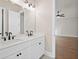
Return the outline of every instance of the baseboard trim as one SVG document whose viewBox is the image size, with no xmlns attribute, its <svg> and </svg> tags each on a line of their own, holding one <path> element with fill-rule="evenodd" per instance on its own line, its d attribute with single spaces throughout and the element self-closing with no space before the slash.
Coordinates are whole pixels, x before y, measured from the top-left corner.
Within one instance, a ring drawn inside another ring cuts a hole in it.
<svg viewBox="0 0 79 59">
<path fill-rule="evenodd" d="M 54 57 L 51 52 L 47 51 L 45 51 L 45 55 L 54 59 L 55 59 L 55 55 Z"/>
</svg>

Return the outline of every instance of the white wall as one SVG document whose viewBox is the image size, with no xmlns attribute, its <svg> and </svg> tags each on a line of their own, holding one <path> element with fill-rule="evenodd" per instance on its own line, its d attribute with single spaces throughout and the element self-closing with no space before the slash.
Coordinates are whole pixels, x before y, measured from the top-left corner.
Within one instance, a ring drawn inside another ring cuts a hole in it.
<svg viewBox="0 0 79 59">
<path fill-rule="evenodd" d="M 78 33 L 77 35 L 78 31 L 77 29 L 79 28 L 77 28 L 78 26 L 77 23 L 78 25 L 78 20 L 74 18 L 63 18 L 65 19 L 61 18 L 59 19 L 57 19 L 56 22 L 56 27 L 55 34 L 61 36 L 66 36 L 77 37 Z"/>
<path fill-rule="evenodd" d="M 59 11 L 62 11 L 60 12 L 65 14 L 65 17 L 63 18 L 56 18 L 56 27 L 55 34 L 61 36 L 68 36 L 77 37 L 78 33 L 77 35 L 78 31 L 78 10 L 77 6 L 78 8 L 77 4 L 78 6 L 78 1 L 76 0 L 56 0 L 56 13 L 59 9 Z"/>
<path fill-rule="evenodd" d="M 54 32 L 53 25 L 53 15 L 54 17 L 53 12 L 53 0 L 39 0 L 37 1 L 36 10 L 36 31 L 39 32 L 45 33 L 46 39 L 46 48 L 45 48 L 47 52 L 48 55 L 54 57 L 55 57 L 55 47 L 54 44 L 55 46 L 55 41 L 52 35 L 54 35 L 52 33 Z M 53 43 L 53 44 L 52 45 L 52 43 Z M 52 52 L 53 52 L 53 53 L 52 54 Z"/>
</svg>

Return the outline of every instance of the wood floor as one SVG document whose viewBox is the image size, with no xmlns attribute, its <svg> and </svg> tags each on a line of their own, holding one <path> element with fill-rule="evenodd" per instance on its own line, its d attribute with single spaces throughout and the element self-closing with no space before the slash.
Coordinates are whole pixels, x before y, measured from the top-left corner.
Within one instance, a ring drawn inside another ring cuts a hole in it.
<svg viewBox="0 0 79 59">
<path fill-rule="evenodd" d="M 78 38 L 76 37 L 65 37 L 57 36 L 56 39 L 56 59 L 78 59 Z"/>
</svg>

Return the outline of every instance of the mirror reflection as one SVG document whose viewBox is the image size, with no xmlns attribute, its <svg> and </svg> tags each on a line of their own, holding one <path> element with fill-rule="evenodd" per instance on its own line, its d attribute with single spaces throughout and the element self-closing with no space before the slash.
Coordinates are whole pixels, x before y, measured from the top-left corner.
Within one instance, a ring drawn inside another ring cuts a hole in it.
<svg viewBox="0 0 79 59">
<path fill-rule="evenodd" d="M 33 10 L 33 11 L 26 8 L 24 8 L 21 6 L 17 4 L 10 2 L 12 1 L 6 0 L 0 0 L 0 36 L 5 36 L 3 37 L 8 36 L 12 36 L 10 35 L 14 36 L 13 35 L 23 34 L 27 32 L 28 31 L 29 32 L 30 31 L 35 32 L 35 10 Z"/>
</svg>

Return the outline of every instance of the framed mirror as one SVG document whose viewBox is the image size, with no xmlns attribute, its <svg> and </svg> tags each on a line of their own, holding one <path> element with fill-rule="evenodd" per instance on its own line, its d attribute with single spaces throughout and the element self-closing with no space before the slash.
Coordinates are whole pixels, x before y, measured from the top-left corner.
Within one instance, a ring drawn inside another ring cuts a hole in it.
<svg viewBox="0 0 79 59">
<path fill-rule="evenodd" d="M 2 36 L 5 36 L 5 32 L 12 32 L 13 35 L 22 34 L 26 33 L 27 29 L 28 31 L 32 31 L 35 32 L 35 28 L 37 27 L 35 27 L 36 25 L 35 21 L 36 23 L 35 14 L 35 10 L 33 10 L 33 11 L 26 8 L 22 8 L 24 7 L 17 5 L 19 4 L 14 4 L 10 1 L 2 0 L 0 0 L 0 8 L 1 6 L 0 11 L 0 33 L 4 33 L 0 36 L 4 35 Z M 3 9 L 3 13 L 2 11 Z M 2 14 L 3 14 L 3 15 L 2 16 Z M 2 22 L 2 20 L 3 20 L 3 21 Z"/>
</svg>

